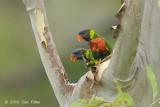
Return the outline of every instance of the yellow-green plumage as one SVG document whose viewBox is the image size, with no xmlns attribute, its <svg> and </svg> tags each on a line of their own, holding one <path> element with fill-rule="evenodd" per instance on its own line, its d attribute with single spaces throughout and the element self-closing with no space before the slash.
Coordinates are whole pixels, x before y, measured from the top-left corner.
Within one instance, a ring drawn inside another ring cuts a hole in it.
<svg viewBox="0 0 160 107">
<path fill-rule="evenodd" d="M 91 50 L 89 50 L 82 48 L 77 48 L 79 49 L 75 49 L 72 53 L 71 55 L 74 55 L 74 59 L 75 58 L 78 60 L 84 60 L 86 66 L 89 67 L 96 65 L 98 62 L 98 60 L 95 60 L 92 54 Z"/>
</svg>

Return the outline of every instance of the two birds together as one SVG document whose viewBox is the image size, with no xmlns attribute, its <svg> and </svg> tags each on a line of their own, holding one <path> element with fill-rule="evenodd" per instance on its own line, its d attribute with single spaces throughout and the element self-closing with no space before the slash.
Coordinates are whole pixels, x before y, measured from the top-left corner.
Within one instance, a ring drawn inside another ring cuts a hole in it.
<svg viewBox="0 0 160 107">
<path fill-rule="evenodd" d="M 90 49 L 79 48 L 74 50 L 70 56 L 71 60 L 77 61 L 78 60 L 84 60 L 87 67 L 91 67 L 95 66 L 98 62 L 103 60 L 104 59 L 112 53 L 112 49 L 108 42 L 103 37 L 98 35 L 97 33 L 90 29 L 85 29 L 81 31 L 78 34 L 77 38 L 79 41 L 83 39 L 88 42 L 88 44 L 90 48 Z"/>
</svg>

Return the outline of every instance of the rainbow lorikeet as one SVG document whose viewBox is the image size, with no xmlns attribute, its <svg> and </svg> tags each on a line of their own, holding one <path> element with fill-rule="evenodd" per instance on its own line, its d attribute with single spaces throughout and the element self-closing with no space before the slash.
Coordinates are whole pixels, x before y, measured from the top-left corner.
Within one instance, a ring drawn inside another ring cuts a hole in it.
<svg viewBox="0 0 160 107">
<path fill-rule="evenodd" d="M 101 35 L 100 37 L 97 33 L 90 29 L 85 29 L 79 32 L 77 37 L 79 41 L 82 39 L 83 39 L 88 42 L 88 44 L 95 60 L 103 59 L 112 53 L 112 51 L 111 47 L 107 41 L 108 40 L 105 40 Z"/>
<path fill-rule="evenodd" d="M 74 58 L 74 61 L 80 60 L 84 60 L 86 66 L 88 67 L 95 66 L 98 62 L 98 60 L 95 60 L 92 54 L 91 50 L 89 50 L 82 48 L 77 48 L 79 49 L 75 49 L 70 56 L 71 60 Z"/>
</svg>

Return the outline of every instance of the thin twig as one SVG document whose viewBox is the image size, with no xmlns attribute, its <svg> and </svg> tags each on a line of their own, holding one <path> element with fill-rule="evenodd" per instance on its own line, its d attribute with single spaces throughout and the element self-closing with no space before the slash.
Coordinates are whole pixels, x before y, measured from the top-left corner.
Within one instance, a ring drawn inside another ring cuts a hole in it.
<svg viewBox="0 0 160 107">
<path fill-rule="evenodd" d="M 160 98 L 157 99 L 157 100 L 152 103 L 149 107 L 151 107 L 155 104 L 159 102 L 160 102 Z"/>
</svg>

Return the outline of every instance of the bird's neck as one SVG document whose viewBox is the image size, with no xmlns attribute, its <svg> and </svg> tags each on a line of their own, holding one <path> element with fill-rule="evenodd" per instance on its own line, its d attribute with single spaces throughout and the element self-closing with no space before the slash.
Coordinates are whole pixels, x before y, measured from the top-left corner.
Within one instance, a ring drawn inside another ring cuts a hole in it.
<svg viewBox="0 0 160 107">
<path fill-rule="evenodd" d="M 94 34 L 94 38 L 99 38 L 100 37 L 95 31 Z"/>
<path fill-rule="evenodd" d="M 90 39 L 93 39 L 101 37 L 97 34 L 97 33 L 92 30 L 90 32 Z"/>
</svg>

